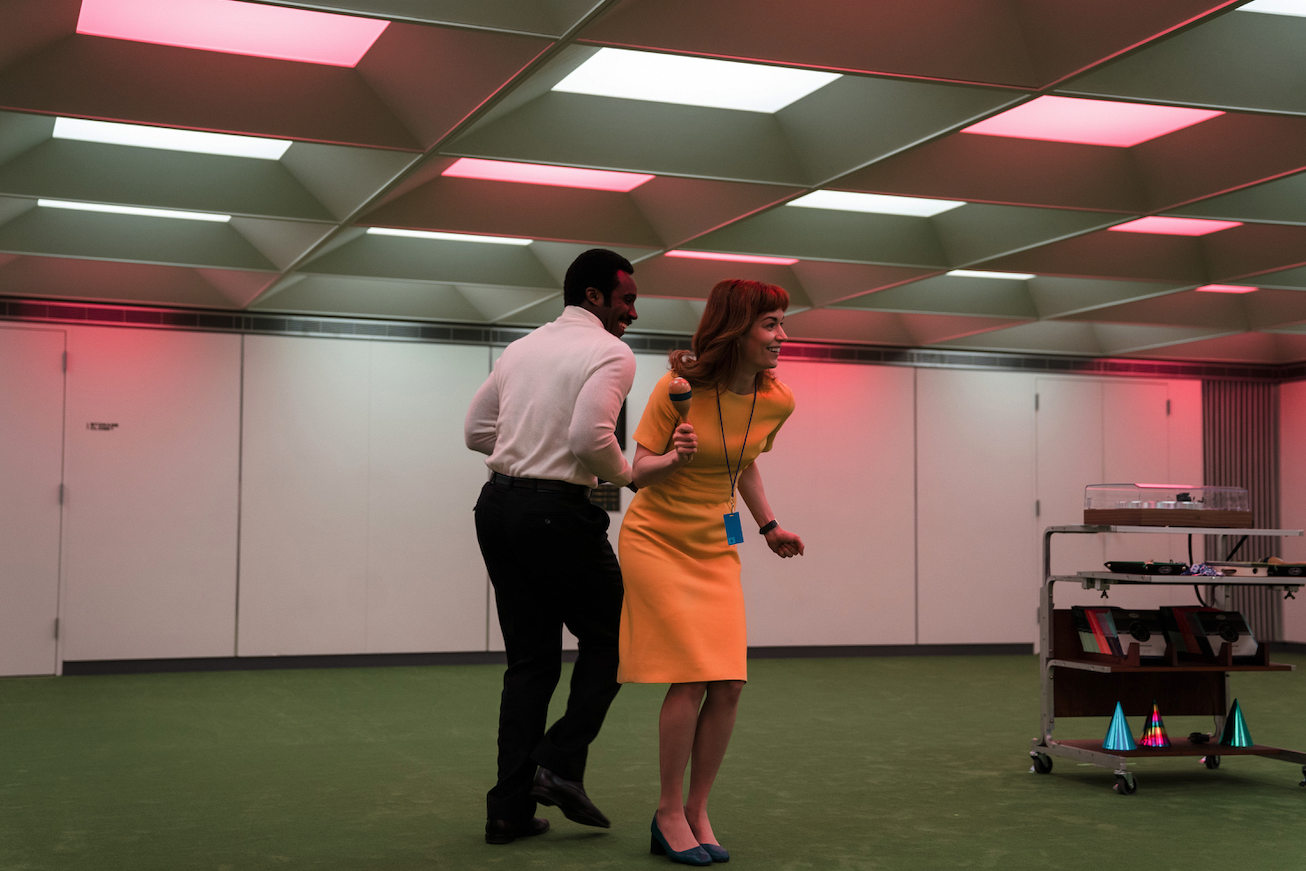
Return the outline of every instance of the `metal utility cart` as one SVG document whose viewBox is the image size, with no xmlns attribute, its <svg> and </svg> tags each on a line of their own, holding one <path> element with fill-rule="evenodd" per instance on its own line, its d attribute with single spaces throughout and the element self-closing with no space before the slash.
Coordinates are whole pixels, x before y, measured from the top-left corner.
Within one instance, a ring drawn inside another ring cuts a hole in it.
<svg viewBox="0 0 1306 871">
<path fill-rule="evenodd" d="M 1229 674 L 1235 671 L 1293 671 L 1294 665 L 1269 663 L 1267 647 L 1262 642 L 1254 663 L 1234 663 L 1227 642 L 1214 663 L 1181 662 L 1172 645 L 1168 645 L 1166 663 L 1140 663 L 1136 642 L 1125 657 L 1085 653 L 1080 648 L 1071 610 L 1054 610 L 1053 588 L 1056 583 L 1071 583 L 1105 592 L 1115 585 L 1209 585 L 1218 607 L 1229 608 L 1233 586 L 1262 586 L 1295 594 L 1306 578 L 1284 577 L 1222 577 L 1120 574 L 1094 570 L 1070 576 L 1054 576 L 1051 571 L 1051 537 L 1062 534 L 1145 533 L 1234 536 L 1302 536 L 1302 530 L 1094 525 L 1047 526 L 1043 538 L 1043 583 L 1039 613 L 1040 630 L 1041 728 L 1030 749 L 1035 773 L 1049 774 L 1054 756 L 1089 763 L 1115 771 L 1115 789 L 1124 796 L 1135 793 L 1138 781 L 1126 767 L 1126 761 L 1149 757 L 1204 756 L 1207 769 L 1219 768 L 1221 756 L 1256 755 L 1301 765 L 1306 779 L 1306 753 L 1258 744 L 1241 749 L 1217 744 L 1230 703 Z M 1164 716 L 1212 715 L 1216 726 L 1208 743 L 1196 743 L 1185 737 L 1170 736 L 1171 747 L 1159 749 L 1141 747 L 1133 751 L 1104 751 L 1101 740 L 1055 740 L 1053 734 L 1056 717 L 1111 716 L 1118 701 L 1128 716 L 1146 715 L 1155 700 Z"/>
</svg>

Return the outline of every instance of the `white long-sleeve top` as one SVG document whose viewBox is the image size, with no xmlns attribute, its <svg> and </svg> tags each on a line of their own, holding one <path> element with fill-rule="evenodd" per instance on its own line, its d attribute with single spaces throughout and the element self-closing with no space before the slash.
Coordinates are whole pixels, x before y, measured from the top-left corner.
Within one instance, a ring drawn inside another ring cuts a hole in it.
<svg viewBox="0 0 1306 871">
<path fill-rule="evenodd" d="M 622 404 L 631 388 L 636 366 L 632 350 L 609 332 L 595 315 L 578 306 L 566 306 L 560 317 L 507 346 L 489 378 L 476 393 L 465 421 L 465 444 L 471 449 L 488 455 L 486 465 L 493 470 L 509 476 L 558 480 L 593 487 L 597 477 L 622 486 L 632 481 L 632 471 L 615 437 L 615 424 Z"/>
</svg>

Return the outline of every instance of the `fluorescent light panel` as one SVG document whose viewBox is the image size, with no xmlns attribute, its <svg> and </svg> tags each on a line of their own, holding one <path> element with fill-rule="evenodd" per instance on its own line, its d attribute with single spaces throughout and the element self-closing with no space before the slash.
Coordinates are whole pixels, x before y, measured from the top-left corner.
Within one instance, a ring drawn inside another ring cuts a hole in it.
<svg viewBox="0 0 1306 871">
<path fill-rule="evenodd" d="M 533 239 L 481 235 L 461 234 L 382 227 L 369 227 L 366 233 L 374 235 L 414 238 L 447 241 L 483 243 L 504 245 L 525 246 L 532 244 Z"/>
<path fill-rule="evenodd" d="M 1120 147 L 1130 147 L 1224 114 L 1218 111 L 1100 100 L 1043 96 L 966 128 L 961 132 L 1002 137 Z"/>
<path fill-rule="evenodd" d="M 981 271 L 958 269 L 947 272 L 946 275 L 952 277 L 964 277 L 988 279 L 1021 280 L 1028 280 L 1037 276 L 1034 274 L 999 272 Z"/>
<path fill-rule="evenodd" d="M 292 141 L 202 132 L 139 125 L 86 120 L 60 117 L 56 119 L 53 138 L 207 154 L 275 160 L 280 159 L 289 148 Z"/>
<path fill-rule="evenodd" d="M 211 222 L 229 222 L 232 216 L 210 213 L 144 208 L 60 200 L 38 199 L 37 204 L 41 207 L 128 215 Z"/>
<path fill-rule="evenodd" d="M 1252 12 L 1279 15 L 1306 17 L 1306 0 L 1255 0 L 1237 8 L 1236 12 Z"/>
<path fill-rule="evenodd" d="M 609 48 L 602 48 L 552 89 L 561 92 L 773 114 L 838 78 L 838 74 L 758 64 Z"/>
<path fill-rule="evenodd" d="M 929 217 L 966 205 L 966 201 L 956 201 L 825 190 L 820 190 L 788 202 L 786 206 L 906 216 Z"/>
<path fill-rule="evenodd" d="M 1165 217 L 1144 217 L 1133 221 L 1107 228 L 1111 231 L 1151 234 L 1189 236 L 1202 236 L 1242 225 L 1242 222 Z"/>
<path fill-rule="evenodd" d="M 681 250 L 666 251 L 665 256 L 675 258 L 744 263 L 771 265 L 792 265 L 798 262 L 798 258 L 792 258 L 757 255 L 746 255 L 712 252 Z"/>
<path fill-rule="evenodd" d="M 1254 286 L 1239 286 L 1219 284 L 1209 284 L 1194 289 L 1199 292 L 1209 292 L 1239 294 L 1249 293 L 1260 289 Z"/>
<path fill-rule="evenodd" d="M 82 34 L 195 49 L 346 67 L 355 67 L 388 25 L 389 21 L 229 0 L 82 0 L 76 33 Z"/>
<path fill-rule="evenodd" d="M 595 170 L 536 164 L 469 158 L 461 158 L 442 172 L 442 176 L 619 192 L 628 192 L 653 179 L 655 175 L 626 172 Z"/>
</svg>

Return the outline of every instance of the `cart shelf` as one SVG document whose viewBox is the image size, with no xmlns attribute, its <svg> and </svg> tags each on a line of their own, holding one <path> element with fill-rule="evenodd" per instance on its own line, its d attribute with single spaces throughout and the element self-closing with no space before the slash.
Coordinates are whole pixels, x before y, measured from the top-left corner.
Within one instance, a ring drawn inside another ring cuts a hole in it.
<svg viewBox="0 0 1306 871">
<path fill-rule="evenodd" d="M 1234 661 L 1227 642 L 1214 657 L 1182 656 L 1167 646 L 1165 661 L 1140 660 L 1138 643 L 1131 643 L 1125 656 L 1084 653 L 1079 646 L 1071 612 L 1054 608 L 1053 590 L 1056 583 L 1070 583 L 1105 593 L 1111 586 L 1206 586 L 1228 606 L 1232 588 L 1252 586 L 1275 588 L 1290 594 L 1301 588 L 1304 579 L 1292 577 L 1146 575 L 1091 571 L 1070 575 L 1051 574 L 1051 540 L 1057 534 L 1155 533 L 1231 536 L 1302 536 L 1302 530 L 1080 525 L 1046 527 L 1043 539 L 1043 584 L 1039 611 L 1040 633 L 1041 735 L 1030 743 L 1034 772 L 1046 774 L 1052 771 L 1052 757 L 1063 757 L 1115 770 L 1115 787 L 1122 796 L 1135 793 L 1137 784 L 1133 773 L 1126 768 L 1126 760 L 1167 756 L 1204 756 L 1208 768 L 1218 767 L 1221 756 L 1259 756 L 1299 764 L 1306 779 L 1306 753 L 1263 745 L 1238 748 L 1171 737 L 1171 748 L 1104 751 L 1102 741 L 1054 739 L 1055 717 L 1109 717 L 1118 702 L 1130 716 L 1146 715 L 1155 700 L 1164 716 L 1210 715 L 1214 721 L 1213 737 L 1221 734 L 1231 699 L 1228 676 L 1232 672 L 1292 672 L 1295 666 L 1270 662 L 1264 641 L 1259 647 L 1255 661 Z"/>
</svg>

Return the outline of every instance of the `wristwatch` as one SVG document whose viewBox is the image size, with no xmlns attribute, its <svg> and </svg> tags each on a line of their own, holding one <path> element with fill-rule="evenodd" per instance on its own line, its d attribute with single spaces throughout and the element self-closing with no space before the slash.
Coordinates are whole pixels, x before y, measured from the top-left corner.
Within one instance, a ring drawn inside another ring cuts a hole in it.
<svg viewBox="0 0 1306 871">
<path fill-rule="evenodd" d="M 759 529 L 759 534 L 763 535 L 778 527 L 778 521 L 774 519 L 760 528 Z"/>
</svg>

